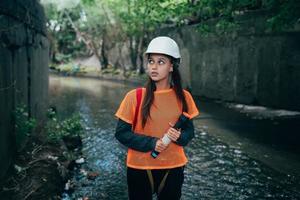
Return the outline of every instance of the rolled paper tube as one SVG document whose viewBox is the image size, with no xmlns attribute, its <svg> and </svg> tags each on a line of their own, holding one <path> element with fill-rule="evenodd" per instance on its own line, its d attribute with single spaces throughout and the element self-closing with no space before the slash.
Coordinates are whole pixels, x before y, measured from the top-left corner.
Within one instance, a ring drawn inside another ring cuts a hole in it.
<svg viewBox="0 0 300 200">
<path fill-rule="evenodd" d="M 183 112 L 179 117 L 176 123 L 173 127 L 173 128 L 178 129 L 182 128 L 183 126 L 190 118 L 189 114 L 185 112 Z M 167 145 L 171 142 L 170 138 L 169 138 L 166 133 L 162 139 L 162 142 Z M 159 154 L 160 153 L 154 150 L 151 152 L 151 156 L 154 158 L 156 158 Z"/>
</svg>

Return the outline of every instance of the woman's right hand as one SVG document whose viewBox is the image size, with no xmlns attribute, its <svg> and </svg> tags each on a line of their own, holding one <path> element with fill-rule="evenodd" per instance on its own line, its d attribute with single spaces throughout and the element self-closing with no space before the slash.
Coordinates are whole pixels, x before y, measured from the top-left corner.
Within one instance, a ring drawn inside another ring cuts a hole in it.
<svg viewBox="0 0 300 200">
<path fill-rule="evenodd" d="M 157 140 L 155 148 L 155 151 L 160 152 L 164 151 L 167 147 L 169 145 L 164 144 L 162 141 L 162 139 L 158 139 L 160 140 Z"/>
</svg>

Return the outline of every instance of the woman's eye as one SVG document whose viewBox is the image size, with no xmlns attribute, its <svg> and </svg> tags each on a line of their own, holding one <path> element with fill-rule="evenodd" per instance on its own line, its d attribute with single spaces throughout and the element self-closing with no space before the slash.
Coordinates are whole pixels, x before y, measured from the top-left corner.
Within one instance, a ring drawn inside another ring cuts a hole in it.
<svg viewBox="0 0 300 200">
<path fill-rule="evenodd" d="M 161 65 L 164 64 L 164 61 L 159 61 L 160 66 Z"/>
<path fill-rule="evenodd" d="M 154 63 L 153 60 L 148 60 L 148 61 L 149 64 L 153 64 Z"/>
</svg>

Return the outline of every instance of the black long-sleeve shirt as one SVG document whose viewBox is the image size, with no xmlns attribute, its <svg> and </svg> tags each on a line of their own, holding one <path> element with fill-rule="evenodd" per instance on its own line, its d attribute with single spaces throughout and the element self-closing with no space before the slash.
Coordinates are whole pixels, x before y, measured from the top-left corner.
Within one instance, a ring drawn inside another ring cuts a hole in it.
<svg viewBox="0 0 300 200">
<path fill-rule="evenodd" d="M 143 135 L 134 133 L 132 130 L 132 125 L 120 119 L 119 120 L 116 129 L 115 136 L 116 138 L 119 142 L 127 147 L 138 151 L 145 152 L 151 151 L 155 149 L 156 143 L 159 138 Z M 181 146 L 186 146 L 189 142 L 194 136 L 194 128 L 193 121 L 189 120 L 181 130 L 181 134 L 177 141 L 175 143 Z"/>
</svg>

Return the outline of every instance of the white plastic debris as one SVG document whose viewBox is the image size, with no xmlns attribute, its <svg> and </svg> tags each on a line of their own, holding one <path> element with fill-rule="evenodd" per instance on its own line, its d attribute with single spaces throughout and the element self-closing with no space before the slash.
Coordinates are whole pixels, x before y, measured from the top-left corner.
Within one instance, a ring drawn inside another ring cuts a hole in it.
<svg viewBox="0 0 300 200">
<path fill-rule="evenodd" d="M 81 159 L 78 159 L 74 162 L 77 164 L 81 164 L 85 162 L 84 158 L 79 158 Z"/>
<path fill-rule="evenodd" d="M 48 159 L 55 161 L 59 158 L 58 157 L 50 155 L 48 155 L 47 158 Z"/>
<path fill-rule="evenodd" d="M 65 185 L 65 188 L 64 188 L 67 192 L 70 188 L 71 183 L 69 179 Z"/>
<path fill-rule="evenodd" d="M 15 170 L 19 173 L 20 172 L 24 169 L 23 168 L 17 165 L 14 165 Z"/>
<path fill-rule="evenodd" d="M 207 135 L 207 133 L 203 131 L 204 132 L 199 133 L 203 136 Z"/>
<path fill-rule="evenodd" d="M 239 154 L 243 153 L 242 152 L 242 151 L 236 149 L 235 148 L 234 153 Z"/>
<path fill-rule="evenodd" d="M 87 176 L 88 172 L 84 169 L 80 169 L 80 173 L 81 173 L 85 176 Z"/>
</svg>

